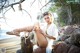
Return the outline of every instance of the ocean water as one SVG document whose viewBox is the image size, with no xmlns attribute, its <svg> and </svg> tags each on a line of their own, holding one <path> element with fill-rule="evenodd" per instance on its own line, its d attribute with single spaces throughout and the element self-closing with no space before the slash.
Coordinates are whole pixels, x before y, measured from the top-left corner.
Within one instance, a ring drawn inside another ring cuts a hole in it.
<svg viewBox="0 0 80 53">
<path fill-rule="evenodd" d="M 0 30 L 0 40 L 9 38 L 16 37 L 12 35 L 8 35 L 5 33 L 9 30 Z"/>
</svg>

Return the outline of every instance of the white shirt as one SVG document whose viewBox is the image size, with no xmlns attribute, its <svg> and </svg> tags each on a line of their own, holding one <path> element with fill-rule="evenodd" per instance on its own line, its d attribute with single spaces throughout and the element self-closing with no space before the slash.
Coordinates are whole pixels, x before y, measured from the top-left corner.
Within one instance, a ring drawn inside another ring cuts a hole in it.
<svg viewBox="0 0 80 53">
<path fill-rule="evenodd" d="M 40 27 L 45 33 L 47 30 L 47 34 L 50 36 L 52 36 L 56 38 L 57 40 L 58 34 L 58 30 L 55 24 L 53 23 L 49 25 L 47 29 L 47 24 L 44 24 L 40 25 Z"/>
<path fill-rule="evenodd" d="M 52 36 L 56 38 L 57 40 L 58 36 L 58 30 L 55 24 L 53 23 L 51 23 L 48 27 L 47 29 L 47 23 L 43 30 L 45 30 L 46 27 L 46 31 L 49 36 Z M 52 45 L 54 44 L 54 40 L 52 39 L 47 38 L 48 42 L 48 45 L 46 49 L 46 53 L 51 53 L 52 49 Z"/>
</svg>

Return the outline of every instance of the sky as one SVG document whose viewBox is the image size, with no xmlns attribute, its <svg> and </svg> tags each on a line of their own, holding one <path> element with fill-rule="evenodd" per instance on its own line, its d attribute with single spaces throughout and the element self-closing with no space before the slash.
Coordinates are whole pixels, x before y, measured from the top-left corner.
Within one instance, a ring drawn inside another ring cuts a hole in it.
<svg viewBox="0 0 80 53">
<path fill-rule="evenodd" d="M 19 8 L 18 7 L 19 7 L 19 5 L 15 5 L 13 6 L 15 10 L 15 13 L 12 8 L 9 10 L 7 11 L 7 13 L 5 13 L 5 17 L 6 17 L 6 22 L 8 25 L 6 26 L 6 24 L 5 24 L 5 20 L 4 19 L 0 19 L 1 28 L 4 28 L 7 27 L 6 29 L 8 28 L 9 29 L 10 28 L 14 29 L 14 28 L 24 27 L 27 26 L 33 23 L 36 21 L 37 15 L 39 14 L 40 10 L 42 8 L 42 6 L 44 6 L 49 0 L 35 0 L 34 4 L 33 2 L 34 0 L 26 0 L 22 3 L 22 7 L 24 9 L 23 11 L 19 11 Z M 30 17 L 27 13 L 28 12 L 31 15 L 31 18 Z M 2 14 L 0 14 L 0 16 L 2 16 Z M 27 12 L 24 11 L 25 9 Z M 8 9 L 11 7 L 7 8 Z M 40 2 L 42 3 L 40 4 Z M 31 19 L 33 19 L 31 20 Z M 40 2 L 39 2 L 40 1 Z M 33 3 L 33 4 L 32 4 Z M 32 4 L 32 5 L 31 4 Z M 7 26 L 8 26 L 8 27 Z"/>
</svg>

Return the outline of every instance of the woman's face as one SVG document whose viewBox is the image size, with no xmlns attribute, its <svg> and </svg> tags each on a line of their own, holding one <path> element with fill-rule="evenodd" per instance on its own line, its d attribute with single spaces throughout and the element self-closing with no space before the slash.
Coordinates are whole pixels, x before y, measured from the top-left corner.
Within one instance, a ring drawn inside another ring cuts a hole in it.
<svg viewBox="0 0 80 53">
<path fill-rule="evenodd" d="M 50 16 L 49 15 L 45 15 L 44 18 L 47 23 L 52 22 L 50 20 Z"/>
</svg>

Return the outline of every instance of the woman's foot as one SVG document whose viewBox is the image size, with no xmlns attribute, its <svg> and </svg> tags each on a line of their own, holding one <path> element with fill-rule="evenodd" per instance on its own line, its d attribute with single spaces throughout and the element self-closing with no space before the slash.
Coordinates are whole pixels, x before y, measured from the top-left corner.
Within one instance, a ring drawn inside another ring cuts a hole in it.
<svg viewBox="0 0 80 53">
<path fill-rule="evenodd" d="M 11 35 L 15 35 L 19 36 L 19 32 L 15 32 L 11 31 L 10 32 L 6 32 L 6 34 Z"/>
</svg>

